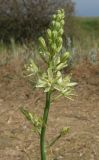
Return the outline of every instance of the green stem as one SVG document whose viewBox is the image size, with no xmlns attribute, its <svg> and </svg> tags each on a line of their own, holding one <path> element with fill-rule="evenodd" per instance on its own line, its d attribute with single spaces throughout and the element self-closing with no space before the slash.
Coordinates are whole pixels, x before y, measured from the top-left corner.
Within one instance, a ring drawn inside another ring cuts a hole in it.
<svg viewBox="0 0 99 160">
<path fill-rule="evenodd" d="M 52 147 L 55 143 L 57 141 L 61 138 L 61 134 L 60 134 L 49 144 L 48 148 Z"/>
<path fill-rule="evenodd" d="M 50 99 L 51 93 L 49 92 L 47 93 L 46 94 L 46 102 L 43 116 L 43 123 L 41 131 L 40 142 L 41 156 L 41 160 L 46 160 L 46 152 L 45 139 L 45 135 L 47 122 L 48 116 L 50 105 Z"/>
</svg>

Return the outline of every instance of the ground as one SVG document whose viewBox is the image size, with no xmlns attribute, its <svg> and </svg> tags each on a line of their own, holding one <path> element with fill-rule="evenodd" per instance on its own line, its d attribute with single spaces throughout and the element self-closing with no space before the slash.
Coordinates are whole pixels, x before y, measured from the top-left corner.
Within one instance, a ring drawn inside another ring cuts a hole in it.
<svg viewBox="0 0 99 160">
<path fill-rule="evenodd" d="M 99 69 L 98 71 L 99 66 L 93 66 L 89 64 L 81 64 L 72 69 L 72 74 L 73 80 L 77 82 L 78 84 L 75 89 L 75 96 L 73 101 L 68 100 L 64 98 L 62 98 L 53 103 L 50 109 L 48 125 L 47 132 L 46 136 L 47 140 L 51 140 L 53 137 L 57 136 L 60 129 L 65 126 L 70 128 L 69 133 L 57 141 L 55 145 L 48 152 L 48 159 L 51 160 L 99 160 Z M 0 160 L 40 160 L 39 153 L 39 141 L 38 136 L 34 134 L 31 130 L 30 124 L 26 121 L 24 117 L 21 113 L 19 108 L 23 106 L 36 113 L 39 115 L 41 115 L 43 111 L 43 106 L 45 99 L 41 92 L 36 91 L 36 92 L 32 89 L 30 84 L 22 76 L 18 70 L 16 73 L 16 67 L 9 64 L 10 65 L 6 65 L 0 66 Z"/>
</svg>

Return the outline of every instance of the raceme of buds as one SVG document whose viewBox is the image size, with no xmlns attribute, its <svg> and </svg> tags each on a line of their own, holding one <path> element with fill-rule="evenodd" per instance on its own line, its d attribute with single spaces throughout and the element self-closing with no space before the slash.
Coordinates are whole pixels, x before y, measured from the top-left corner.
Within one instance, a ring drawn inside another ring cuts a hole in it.
<svg viewBox="0 0 99 160">
<path fill-rule="evenodd" d="M 62 37 L 64 30 L 63 32 L 64 22 L 64 10 L 58 10 L 57 14 L 53 16 L 52 24 L 51 25 L 50 30 L 51 28 L 50 36 L 48 36 L 50 38 L 48 40 L 51 48 L 52 50 L 52 54 L 55 55 L 58 51 L 59 53 L 62 47 L 62 41 L 63 43 L 62 38 Z M 48 34 L 49 35 L 49 32 L 47 32 Z"/>
<path fill-rule="evenodd" d="M 39 38 L 40 50 L 41 51 L 48 52 L 46 51 L 50 52 L 51 57 L 56 54 L 59 53 L 62 48 L 62 44 L 63 42 L 62 37 L 64 30 L 63 31 L 64 23 L 64 10 L 59 10 L 58 9 L 57 14 L 54 15 L 52 21 L 51 25 L 49 29 L 47 29 L 48 46 L 47 46 L 44 38 L 42 37 Z"/>
</svg>

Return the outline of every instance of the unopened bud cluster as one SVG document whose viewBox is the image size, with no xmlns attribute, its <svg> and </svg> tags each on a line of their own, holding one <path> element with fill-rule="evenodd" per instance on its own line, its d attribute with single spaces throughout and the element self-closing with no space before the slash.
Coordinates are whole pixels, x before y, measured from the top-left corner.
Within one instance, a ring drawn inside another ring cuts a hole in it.
<svg viewBox="0 0 99 160">
<path fill-rule="evenodd" d="M 62 37 L 64 30 L 63 31 L 64 23 L 64 10 L 59 10 L 58 9 L 57 14 L 53 15 L 53 18 L 50 29 L 47 30 L 47 32 L 48 42 L 50 46 L 52 54 L 54 55 L 56 52 L 60 52 L 60 51 L 62 47 L 62 41 L 63 43 Z"/>
</svg>

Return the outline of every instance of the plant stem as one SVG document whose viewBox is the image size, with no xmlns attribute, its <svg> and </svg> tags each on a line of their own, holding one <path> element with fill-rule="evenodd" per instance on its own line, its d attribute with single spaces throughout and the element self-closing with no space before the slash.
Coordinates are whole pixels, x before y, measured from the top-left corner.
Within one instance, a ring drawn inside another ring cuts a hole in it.
<svg viewBox="0 0 99 160">
<path fill-rule="evenodd" d="M 50 105 L 50 98 L 51 94 L 52 93 L 48 92 L 46 94 L 46 102 L 43 116 L 43 123 L 41 131 L 40 142 L 41 156 L 41 160 L 46 160 L 46 152 L 45 139 L 45 135 L 47 122 L 48 116 Z"/>
<path fill-rule="evenodd" d="M 48 148 L 53 146 L 57 140 L 58 141 L 61 137 L 61 134 L 60 134 L 49 144 Z"/>
</svg>

